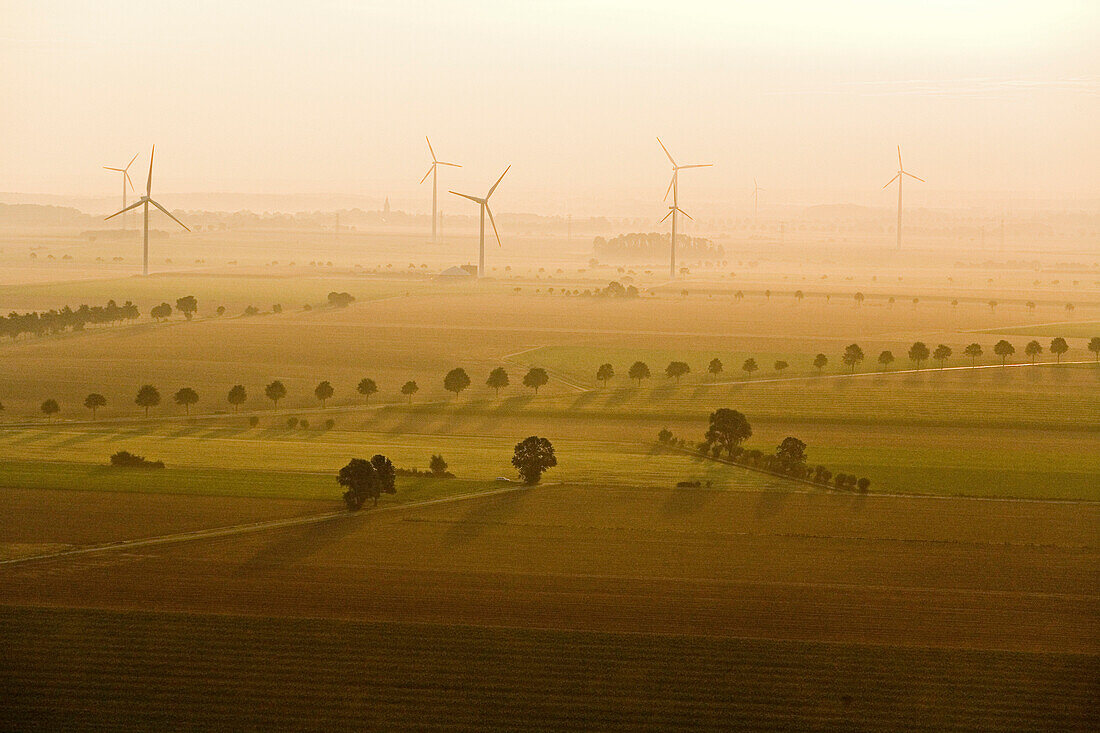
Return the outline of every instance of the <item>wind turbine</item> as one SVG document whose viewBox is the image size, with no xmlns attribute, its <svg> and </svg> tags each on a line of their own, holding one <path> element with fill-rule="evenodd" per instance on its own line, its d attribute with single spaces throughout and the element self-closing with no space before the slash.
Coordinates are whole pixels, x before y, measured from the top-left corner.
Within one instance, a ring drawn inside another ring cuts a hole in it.
<svg viewBox="0 0 1100 733">
<path fill-rule="evenodd" d="M 487 211 L 499 246 L 502 246 L 489 204 L 489 199 L 510 168 L 510 164 L 483 198 L 461 193 L 452 190 L 449 192 L 472 201 L 480 205 L 480 240 L 479 257 L 478 278 L 483 277 L 485 272 L 484 260 L 485 256 L 485 216 Z"/>
<path fill-rule="evenodd" d="M 670 251 L 670 277 L 675 280 L 676 274 L 676 246 L 677 212 L 694 220 L 678 206 L 678 174 L 680 170 L 694 168 L 709 167 L 714 164 L 678 165 L 658 137 L 658 141 L 672 165 L 673 173 L 670 183 L 663 200 L 667 201 L 670 191 L 672 195 L 672 204 L 669 208 L 669 213 L 659 221 L 662 222 L 672 216 Z"/>
<path fill-rule="evenodd" d="M 149 204 L 153 205 L 186 230 L 191 230 L 175 217 L 159 203 L 151 198 L 151 188 L 153 168 L 153 159 L 155 152 L 155 144 L 151 152 L 146 194 L 136 202 L 109 216 L 105 220 L 115 217 L 139 206 L 144 206 L 143 264 L 143 275 L 148 276 L 149 215 Z"/>
<path fill-rule="evenodd" d="M 428 171 L 422 179 L 421 184 L 427 179 L 428 175 L 432 175 L 433 183 L 432 226 L 432 240 L 433 244 L 437 243 L 437 167 L 441 165 L 455 167 L 462 167 L 461 165 L 448 162 L 440 161 L 436 158 L 434 151 L 427 136 L 425 138 L 429 148 L 432 159 L 432 163 Z"/>
<path fill-rule="evenodd" d="M 925 182 L 925 180 L 914 175 L 904 170 L 899 145 L 898 148 L 899 168 L 896 174 L 888 183 L 883 186 L 883 190 L 890 185 L 896 180 L 898 181 L 898 201 L 897 224 L 897 248 L 901 250 L 902 214 L 902 192 L 904 176 L 908 176 L 918 181 Z"/>
<path fill-rule="evenodd" d="M 757 181 L 754 176 L 754 187 L 752 195 L 754 200 L 754 221 L 757 217 L 758 201 L 758 192 L 765 190 L 757 186 Z"/>
<path fill-rule="evenodd" d="M 131 190 L 136 191 L 128 174 L 128 169 L 140 154 L 135 154 L 129 163 L 123 168 L 103 166 L 104 169 L 111 171 L 120 172 L 123 174 L 122 179 L 122 206 L 124 210 L 127 206 L 127 184 L 129 184 Z M 128 228 L 128 218 L 124 218 L 124 229 Z"/>
</svg>

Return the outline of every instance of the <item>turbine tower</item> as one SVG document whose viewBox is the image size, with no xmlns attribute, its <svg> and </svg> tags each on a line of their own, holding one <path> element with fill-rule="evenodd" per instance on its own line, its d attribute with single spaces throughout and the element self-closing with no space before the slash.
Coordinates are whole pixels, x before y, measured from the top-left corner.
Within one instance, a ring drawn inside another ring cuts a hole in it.
<svg viewBox="0 0 1100 733">
<path fill-rule="evenodd" d="M 136 191 L 128 174 L 128 169 L 140 154 L 135 154 L 129 163 L 123 168 L 103 166 L 106 170 L 122 173 L 122 207 L 124 210 L 127 206 L 127 184 L 129 184 L 131 190 Z M 123 229 L 128 229 L 128 217 L 124 217 L 123 224 Z"/>
<path fill-rule="evenodd" d="M 896 174 L 888 183 L 883 186 L 883 190 L 890 185 L 896 180 L 898 181 L 898 200 L 897 223 L 897 249 L 901 250 L 902 230 L 902 193 L 904 176 L 908 176 L 918 181 L 925 182 L 925 180 L 914 175 L 904 170 L 899 145 L 898 148 L 899 168 Z"/>
<path fill-rule="evenodd" d="M 678 206 L 678 174 L 680 170 L 694 168 L 709 167 L 713 164 L 678 165 L 658 137 L 658 141 L 672 165 L 673 173 L 670 183 L 663 200 L 667 201 L 670 191 L 672 195 L 672 204 L 669 208 L 669 212 L 661 221 L 672 217 L 671 227 L 670 256 L 670 279 L 676 279 L 676 248 L 677 212 L 694 220 Z"/>
<path fill-rule="evenodd" d="M 484 277 L 485 271 L 485 216 L 487 212 L 495 234 L 499 247 L 501 243 L 489 204 L 489 199 L 510 168 L 510 164 L 483 198 L 461 193 L 451 190 L 450 193 L 468 199 L 480 205 L 480 236 L 479 255 L 478 278 Z"/>
<path fill-rule="evenodd" d="M 149 215 L 149 204 L 153 205 L 186 230 L 191 230 L 175 217 L 159 203 L 151 198 L 151 188 L 153 169 L 153 159 L 155 152 L 155 144 L 151 152 L 146 194 L 138 201 L 105 218 L 105 221 L 140 206 L 144 207 L 143 261 L 143 277 L 148 275 Z"/>
<path fill-rule="evenodd" d="M 754 176 L 754 187 L 752 195 L 754 200 L 754 221 L 757 217 L 758 201 L 758 192 L 765 190 L 757 186 L 757 181 Z"/>
<path fill-rule="evenodd" d="M 432 240 L 433 244 L 437 244 L 437 167 L 441 165 L 455 167 L 461 167 L 461 165 L 448 162 L 440 161 L 436 158 L 434 151 L 426 135 L 426 139 L 432 159 L 431 165 L 428 171 L 422 179 L 421 184 L 431 175 L 433 180 L 432 226 Z"/>
</svg>

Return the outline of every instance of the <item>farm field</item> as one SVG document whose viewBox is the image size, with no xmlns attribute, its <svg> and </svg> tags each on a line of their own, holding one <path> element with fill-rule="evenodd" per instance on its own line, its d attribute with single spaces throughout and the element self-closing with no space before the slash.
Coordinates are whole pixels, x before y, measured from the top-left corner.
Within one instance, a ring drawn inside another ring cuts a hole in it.
<svg viewBox="0 0 1100 733">
<path fill-rule="evenodd" d="M 1084 656 L 959 650 L 909 649 L 755 640 L 692 638 L 533 630 L 124 612 L 0 608 L 0 638 L 6 650 L 0 668 L 7 689 L 5 721 L 12 727 L 147 729 L 151 727 L 255 727 L 264 729 L 434 727 L 445 709 L 448 729 L 589 730 L 593 727 L 687 729 L 727 727 L 734 721 L 744 727 L 893 730 L 902 719 L 909 730 L 980 729 L 1014 731 L 1029 729 L 1089 730 L 1095 722 L 1096 659 Z M 368 692 L 346 695 L 347 678 L 365 674 L 372 679 Z"/>
</svg>

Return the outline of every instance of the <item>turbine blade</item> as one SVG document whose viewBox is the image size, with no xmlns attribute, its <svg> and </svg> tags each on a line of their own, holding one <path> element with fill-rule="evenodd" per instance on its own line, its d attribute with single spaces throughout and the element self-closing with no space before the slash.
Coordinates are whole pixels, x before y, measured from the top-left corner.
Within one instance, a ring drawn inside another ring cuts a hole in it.
<svg viewBox="0 0 1100 733">
<path fill-rule="evenodd" d="M 676 163 L 667 149 L 663 144 L 663 143 L 658 136 L 657 140 L 660 145 L 674 168 L 676 167 Z"/>
<path fill-rule="evenodd" d="M 136 189 L 133 184 L 132 180 L 129 176 L 127 171 L 123 171 L 125 179 L 129 184 L 132 191 L 136 191 Z"/>
<path fill-rule="evenodd" d="M 506 174 L 510 169 L 510 164 L 490 189 L 485 198 L 487 200 L 489 199 L 499 184 Z"/>
<path fill-rule="evenodd" d="M 886 184 L 882 187 L 884 189 L 890 185 L 896 180 L 900 178 L 901 173 L 898 173 Z"/>
<path fill-rule="evenodd" d="M 105 221 L 115 217 L 119 215 L 144 204 L 145 200 L 144 197 L 136 202 L 109 216 L 104 219 Z"/>
<path fill-rule="evenodd" d="M 691 220 L 694 221 L 694 219 L 682 209 L 676 206 L 676 210 Z"/>
<path fill-rule="evenodd" d="M 671 216 L 672 212 L 671 208 L 669 211 L 658 223 L 662 223 Z"/>
<path fill-rule="evenodd" d="M 433 163 L 423 177 L 420 182 L 422 184 L 433 171 L 435 168 L 436 163 Z"/>
<path fill-rule="evenodd" d="M 103 166 L 104 169 L 112 171 L 121 172 L 125 172 L 125 170 L 123 169 L 113 167 Z"/>
<path fill-rule="evenodd" d="M 153 204 L 156 207 L 186 230 L 190 232 L 191 230 L 184 224 L 160 204 L 154 200 L 149 199 L 149 203 Z"/>
<path fill-rule="evenodd" d="M 463 167 L 459 164 L 452 163 L 450 162 L 436 161 L 436 165 L 442 165 L 454 167 Z"/>
<path fill-rule="evenodd" d="M 465 194 L 452 190 L 448 191 L 453 194 L 467 199 L 479 204 L 485 203 L 485 199 L 483 199 L 473 196 Z"/>
<path fill-rule="evenodd" d="M 925 180 L 919 177 L 907 172 L 903 171 L 904 175 L 908 176 L 922 182 L 926 182 Z"/>
<path fill-rule="evenodd" d="M 153 159 L 155 152 L 155 145 L 152 146 L 150 161 L 148 177 L 147 182 L 147 196 L 151 196 L 151 185 L 153 170 Z"/>
<path fill-rule="evenodd" d="M 485 206 L 487 214 L 488 213 L 493 229 L 495 235 L 498 243 L 498 247 L 502 247 L 501 241 L 499 235 L 491 209 L 486 200 Z"/>
<path fill-rule="evenodd" d="M 902 157 L 900 151 L 900 144 L 897 149 L 898 150 L 899 166 L 899 170 L 903 170 L 902 159 Z"/>
<path fill-rule="evenodd" d="M 707 167 L 712 167 L 714 164 L 694 164 L 688 165 L 677 166 L 678 169 L 698 168 Z"/>
<path fill-rule="evenodd" d="M 671 179 L 668 187 L 664 196 L 662 200 L 666 202 L 671 191 L 674 183 L 676 179 L 675 171 Z"/>
<path fill-rule="evenodd" d="M 140 153 L 136 153 L 131 160 L 124 169 L 128 171 L 128 169 L 133 163 L 136 159 Z"/>
<path fill-rule="evenodd" d="M 433 162 L 437 162 L 434 150 L 431 145 L 430 141 L 427 136 L 425 138 L 429 148 Z"/>
</svg>

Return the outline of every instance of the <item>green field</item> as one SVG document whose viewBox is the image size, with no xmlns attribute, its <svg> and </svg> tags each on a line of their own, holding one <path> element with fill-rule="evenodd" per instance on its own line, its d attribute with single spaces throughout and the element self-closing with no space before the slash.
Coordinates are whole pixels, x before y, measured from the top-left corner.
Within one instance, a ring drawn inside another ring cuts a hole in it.
<svg viewBox="0 0 1100 733">
<path fill-rule="evenodd" d="M 984 332 L 1011 335 L 1045 337 L 1062 337 L 1068 339 L 1089 339 L 1100 335 L 1100 321 L 1086 321 L 1049 324 L 1043 324 L 993 329 Z M 1075 358 L 1087 358 L 1092 354 L 1082 351 Z"/>
</svg>

